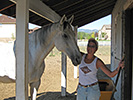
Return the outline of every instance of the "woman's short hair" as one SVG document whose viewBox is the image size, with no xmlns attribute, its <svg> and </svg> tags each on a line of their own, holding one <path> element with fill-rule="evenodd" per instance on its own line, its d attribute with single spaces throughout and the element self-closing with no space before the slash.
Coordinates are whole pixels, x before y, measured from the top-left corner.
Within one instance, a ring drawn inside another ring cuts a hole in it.
<svg viewBox="0 0 133 100">
<path fill-rule="evenodd" d="M 90 38 L 88 41 L 88 45 L 90 41 L 91 42 L 95 43 L 96 47 L 96 51 L 98 48 L 98 43 L 94 38 Z"/>
</svg>

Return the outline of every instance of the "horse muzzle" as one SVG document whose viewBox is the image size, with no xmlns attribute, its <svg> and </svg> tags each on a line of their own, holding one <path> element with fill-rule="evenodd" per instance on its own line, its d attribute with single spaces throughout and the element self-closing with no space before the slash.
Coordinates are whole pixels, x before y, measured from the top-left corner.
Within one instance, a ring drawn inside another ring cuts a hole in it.
<svg viewBox="0 0 133 100">
<path fill-rule="evenodd" d="M 82 57 L 81 56 L 77 56 L 75 57 L 71 57 L 72 62 L 74 66 L 76 66 L 80 64 L 82 59 Z"/>
</svg>

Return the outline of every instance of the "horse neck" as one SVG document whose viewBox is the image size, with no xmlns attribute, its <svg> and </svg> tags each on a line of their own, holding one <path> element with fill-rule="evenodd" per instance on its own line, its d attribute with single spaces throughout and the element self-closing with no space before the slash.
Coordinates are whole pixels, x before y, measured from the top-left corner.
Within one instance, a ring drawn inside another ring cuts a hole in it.
<svg viewBox="0 0 133 100">
<path fill-rule="evenodd" d="M 34 44 L 36 47 L 36 52 L 41 54 L 38 55 L 42 56 L 40 58 L 44 59 L 54 47 L 55 46 L 54 43 L 54 38 L 57 33 L 58 33 L 57 28 L 57 24 L 51 24 L 51 25 L 44 28 L 38 29 L 40 30 L 35 31 L 33 36 L 35 40 L 34 43 L 36 44 Z"/>
</svg>

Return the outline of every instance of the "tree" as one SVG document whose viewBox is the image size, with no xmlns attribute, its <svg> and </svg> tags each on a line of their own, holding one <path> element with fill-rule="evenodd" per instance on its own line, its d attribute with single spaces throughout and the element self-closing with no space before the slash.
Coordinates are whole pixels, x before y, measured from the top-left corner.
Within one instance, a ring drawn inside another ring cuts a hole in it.
<svg viewBox="0 0 133 100">
<path fill-rule="evenodd" d="M 91 38 L 95 38 L 95 33 L 93 32 L 92 31 Z"/>
<path fill-rule="evenodd" d="M 14 33 L 10 34 L 12 35 L 11 37 L 14 41 L 15 38 Z"/>
<path fill-rule="evenodd" d="M 87 39 L 90 39 L 91 37 L 92 36 L 88 34 Z"/>
<path fill-rule="evenodd" d="M 104 38 L 107 33 L 103 32 L 100 34 L 102 34 L 102 38 Z"/>
<path fill-rule="evenodd" d="M 78 32 L 78 39 L 82 39 L 80 40 L 85 39 L 85 37 L 86 33 L 84 32 Z"/>
<path fill-rule="evenodd" d="M 95 33 L 93 32 L 89 34 L 89 33 L 82 32 L 78 32 L 78 39 L 82 39 L 80 40 L 85 39 L 95 38 Z"/>
</svg>

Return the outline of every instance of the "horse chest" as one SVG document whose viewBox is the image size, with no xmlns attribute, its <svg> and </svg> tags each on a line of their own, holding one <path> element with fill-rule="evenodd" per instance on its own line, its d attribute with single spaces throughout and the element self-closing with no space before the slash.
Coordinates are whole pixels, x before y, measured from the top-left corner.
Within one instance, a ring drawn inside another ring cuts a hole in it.
<svg viewBox="0 0 133 100">
<path fill-rule="evenodd" d="M 34 65 L 30 64 L 29 67 L 29 81 L 32 82 L 38 81 L 42 75 L 44 71 L 44 66 L 45 68 L 44 63 L 43 63 L 39 66 L 35 65 L 37 64 Z"/>
</svg>

